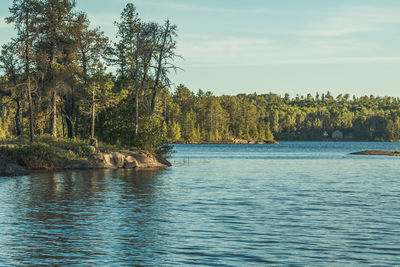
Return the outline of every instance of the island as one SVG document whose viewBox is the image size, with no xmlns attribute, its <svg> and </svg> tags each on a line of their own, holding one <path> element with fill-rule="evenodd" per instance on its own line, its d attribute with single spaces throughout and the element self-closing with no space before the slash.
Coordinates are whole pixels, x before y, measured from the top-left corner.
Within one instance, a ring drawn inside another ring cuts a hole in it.
<svg viewBox="0 0 400 267">
<path fill-rule="evenodd" d="M 396 151 L 392 151 L 376 150 L 367 150 L 363 151 L 350 153 L 352 155 L 375 155 L 392 156 L 400 156 L 400 152 Z"/>
</svg>

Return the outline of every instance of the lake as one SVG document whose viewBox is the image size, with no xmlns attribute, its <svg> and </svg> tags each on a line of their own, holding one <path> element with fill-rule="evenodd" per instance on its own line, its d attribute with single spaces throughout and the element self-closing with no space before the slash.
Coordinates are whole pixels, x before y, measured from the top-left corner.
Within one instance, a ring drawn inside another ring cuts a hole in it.
<svg viewBox="0 0 400 267">
<path fill-rule="evenodd" d="M 392 266 L 400 263 L 400 157 L 350 155 L 347 153 L 369 149 L 395 150 L 400 147 L 400 143 L 316 142 L 283 142 L 277 145 L 176 145 L 171 161 L 174 167 L 158 171 L 77 171 L 54 173 L 36 173 L 30 176 L 14 178 L 0 178 L 0 265 L 44 265 L 171 266 L 197 265 L 210 266 L 337 266 Z"/>
</svg>

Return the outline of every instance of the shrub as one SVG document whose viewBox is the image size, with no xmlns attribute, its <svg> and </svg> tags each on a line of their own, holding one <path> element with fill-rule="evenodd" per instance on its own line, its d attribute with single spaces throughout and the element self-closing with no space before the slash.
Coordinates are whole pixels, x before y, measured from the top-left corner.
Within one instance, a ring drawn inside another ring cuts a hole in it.
<svg viewBox="0 0 400 267">
<path fill-rule="evenodd" d="M 48 144 L 39 142 L 36 142 L 29 145 L 24 146 L 20 145 L 13 147 L 0 147 L 0 153 L 5 156 L 19 164 L 30 169 L 50 169 L 60 167 L 62 163 L 65 158 L 53 147 Z"/>
</svg>

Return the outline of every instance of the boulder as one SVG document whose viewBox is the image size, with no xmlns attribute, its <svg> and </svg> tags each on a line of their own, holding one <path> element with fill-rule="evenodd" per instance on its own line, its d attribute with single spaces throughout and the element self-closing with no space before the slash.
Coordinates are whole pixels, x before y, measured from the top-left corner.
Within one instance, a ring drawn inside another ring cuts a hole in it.
<svg viewBox="0 0 400 267">
<path fill-rule="evenodd" d="M 130 169 L 137 168 L 139 164 L 138 163 L 135 157 L 130 155 L 129 155 L 125 157 L 125 159 L 124 163 L 123 168 Z"/>
<path fill-rule="evenodd" d="M 88 164 L 89 168 L 94 169 L 106 169 L 115 168 L 114 163 L 113 165 L 114 160 L 113 159 L 112 154 L 104 153 L 98 153 L 94 154 L 91 154 L 88 158 Z"/>
<path fill-rule="evenodd" d="M 12 161 L 0 155 L 0 177 L 14 176 L 18 176 L 29 175 L 29 173 L 26 169 Z"/>
<path fill-rule="evenodd" d="M 125 158 L 127 157 L 123 154 L 119 152 L 112 152 L 111 155 L 113 165 L 117 168 L 121 168 L 124 167 L 125 163 Z"/>
<path fill-rule="evenodd" d="M 155 157 L 149 153 L 138 151 L 129 151 L 128 153 L 127 151 L 127 156 L 130 156 L 135 159 L 137 163 L 137 167 L 135 168 L 165 168 L 168 166 L 164 164 L 163 164 Z"/>
<path fill-rule="evenodd" d="M 231 141 L 235 144 L 248 144 L 248 141 L 243 139 L 238 139 L 236 138 Z"/>
<path fill-rule="evenodd" d="M 139 151 L 116 151 L 109 153 L 100 153 L 92 154 L 88 157 L 87 162 L 89 169 L 111 169 L 124 168 L 128 169 L 141 168 L 164 168 L 168 167 L 167 161 L 162 162 L 154 156 L 148 153 L 143 152 Z"/>
</svg>

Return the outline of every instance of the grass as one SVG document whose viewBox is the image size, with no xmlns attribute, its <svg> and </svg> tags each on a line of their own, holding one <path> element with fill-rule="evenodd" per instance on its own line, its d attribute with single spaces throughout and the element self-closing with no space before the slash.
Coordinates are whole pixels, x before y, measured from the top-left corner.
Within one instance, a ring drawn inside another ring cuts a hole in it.
<svg viewBox="0 0 400 267">
<path fill-rule="evenodd" d="M 51 169 L 62 169 L 68 162 L 75 161 L 86 160 L 90 154 L 102 152 L 103 153 L 109 153 L 116 150 L 122 150 L 118 146 L 100 143 L 96 149 L 86 140 L 80 140 L 61 138 L 55 138 L 48 136 L 37 138 L 32 143 L 26 138 L 19 138 L 0 141 L 0 154 L 12 160 L 20 165 L 32 170 Z M 161 158 L 166 158 L 172 151 L 172 146 L 162 146 L 155 153 Z M 128 150 L 144 151 L 140 149 L 134 149 L 132 148 Z"/>
<path fill-rule="evenodd" d="M 54 147 L 48 144 L 40 142 L 35 142 L 28 145 L 23 145 L 19 144 L 15 146 L 4 146 L 0 147 L 0 154 L 4 155 L 4 156 L 29 169 L 50 169 L 61 168 L 62 164 L 68 159 L 72 159 L 76 156 L 71 153 L 63 153 L 59 151 Z"/>
<path fill-rule="evenodd" d="M 29 140 L 23 138 L 11 140 L 3 141 L 0 147 L 0 153 L 6 157 L 27 168 L 36 170 L 41 169 L 55 169 L 62 168 L 67 161 L 83 159 L 90 154 L 97 151 L 84 140 L 77 140 L 58 138 L 42 137 L 31 143 Z"/>
</svg>

